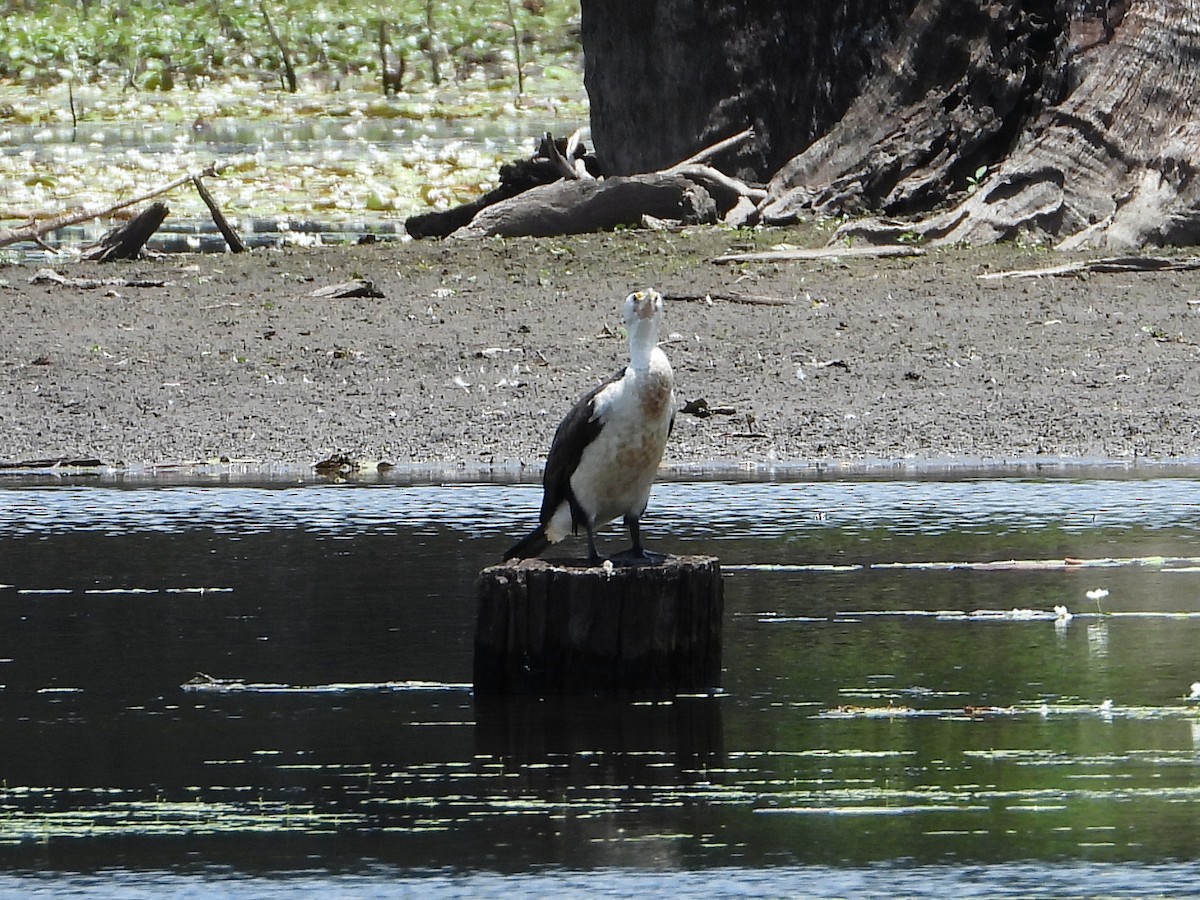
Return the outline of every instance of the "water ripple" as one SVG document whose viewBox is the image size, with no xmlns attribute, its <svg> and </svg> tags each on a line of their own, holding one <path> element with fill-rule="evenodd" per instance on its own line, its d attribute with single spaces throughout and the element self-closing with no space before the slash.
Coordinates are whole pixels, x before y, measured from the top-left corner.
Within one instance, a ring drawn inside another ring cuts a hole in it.
<svg viewBox="0 0 1200 900">
<path fill-rule="evenodd" d="M 1200 481 L 1181 477 L 1140 480 L 1013 480 L 793 482 L 786 483 L 666 482 L 655 487 L 646 521 L 668 522 L 678 537 L 767 538 L 833 528 L 855 533 L 881 529 L 902 533 L 1008 533 L 1056 527 L 1067 530 L 1200 527 Z M 408 486 L 192 487 L 119 488 L 74 486 L 0 489 L 0 536 L 92 531 L 119 534 L 141 531 L 176 531 L 201 528 L 222 532 L 252 533 L 291 527 L 333 536 L 393 532 L 402 528 L 444 528 L 479 535 L 523 530 L 535 519 L 541 496 L 540 485 L 466 484 Z"/>
</svg>

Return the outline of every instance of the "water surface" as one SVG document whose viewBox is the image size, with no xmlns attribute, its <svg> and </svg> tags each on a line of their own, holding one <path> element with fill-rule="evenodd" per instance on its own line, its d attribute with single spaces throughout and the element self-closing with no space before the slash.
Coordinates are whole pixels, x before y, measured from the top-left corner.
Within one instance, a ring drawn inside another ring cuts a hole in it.
<svg viewBox="0 0 1200 900">
<path fill-rule="evenodd" d="M 1200 481 L 1187 477 L 665 483 L 658 486 L 643 531 L 657 549 L 718 555 L 726 571 L 725 673 L 719 693 L 664 702 L 519 698 L 476 703 L 470 690 L 475 575 L 530 525 L 540 498 L 536 485 L 460 484 L 221 487 L 32 485 L 18 480 L 0 488 L 0 801 L 0 892 L 136 895 L 210 887 L 265 896 L 303 889 L 359 895 L 413 890 L 444 895 L 569 892 L 732 895 L 1189 895 L 1200 885 L 1194 836 L 1200 810 L 1200 705 L 1188 697 L 1200 674 Z"/>
</svg>

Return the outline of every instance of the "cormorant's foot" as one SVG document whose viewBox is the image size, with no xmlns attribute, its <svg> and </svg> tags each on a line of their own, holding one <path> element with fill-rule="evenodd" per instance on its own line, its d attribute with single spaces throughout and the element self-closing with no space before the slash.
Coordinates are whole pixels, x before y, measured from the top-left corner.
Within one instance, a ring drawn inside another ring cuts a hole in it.
<svg viewBox="0 0 1200 900">
<path fill-rule="evenodd" d="M 616 565 L 628 566 L 651 565 L 663 565 L 670 555 L 646 550 L 642 548 L 636 549 L 632 548 L 613 555 L 612 562 Z"/>
</svg>

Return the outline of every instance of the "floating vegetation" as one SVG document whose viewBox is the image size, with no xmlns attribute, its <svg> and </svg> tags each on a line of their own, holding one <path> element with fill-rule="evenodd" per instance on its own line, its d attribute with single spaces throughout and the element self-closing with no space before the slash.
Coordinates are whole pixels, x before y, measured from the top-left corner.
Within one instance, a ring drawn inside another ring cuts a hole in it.
<svg viewBox="0 0 1200 900">
<path fill-rule="evenodd" d="M 0 207 L 0 220 L 45 219 L 75 208 L 103 208 L 124 197 L 135 196 L 168 180 L 168 176 L 200 170 L 216 162 L 222 174 L 208 184 L 211 192 L 237 229 L 250 237 L 269 228 L 291 243 L 305 243 L 314 222 L 388 220 L 468 201 L 497 186 L 500 163 L 531 153 L 531 136 L 558 118 L 543 107 L 502 105 L 481 120 L 480 137 L 471 126 L 449 126 L 442 120 L 404 120 L 364 125 L 332 125 L 320 117 L 315 124 L 288 114 L 284 104 L 273 119 L 248 126 L 241 120 L 221 120 L 204 132 L 180 125 L 148 126 L 136 139 L 147 143 L 131 146 L 132 136 L 99 127 L 78 136 L 75 130 L 0 128 L 0 178 L 9 188 Z M 168 228 L 181 219 L 207 222 L 209 213 L 194 190 L 176 190 L 167 196 L 172 212 Z M 587 120 L 586 108 L 576 101 L 568 120 L 573 127 Z M 444 107 L 454 107 L 454 96 L 443 97 Z"/>
<path fill-rule="evenodd" d="M 722 571 L 771 572 L 851 572 L 867 570 L 886 570 L 905 569 L 938 571 L 967 570 L 987 572 L 1006 571 L 1027 571 L 1036 572 L 1070 570 L 1082 568 L 1110 568 L 1144 566 L 1180 571 L 1194 571 L 1200 568 L 1200 557 L 1180 557 L 1146 556 L 1140 557 L 1083 559 L 1079 558 L 983 561 L 904 561 L 838 565 L 801 563 L 723 564 Z M 1087 591 L 1088 599 L 1098 600 L 1108 596 L 1107 590 Z"/>
<path fill-rule="evenodd" d="M 1072 614 L 1063 606 L 1056 605 L 1051 611 L 1028 608 L 960 610 L 941 609 L 839 610 L 828 616 L 793 616 L 772 612 L 754 613 L 756 620 L 763 624 L 793 624 L 877 618 L 907 618 L 930 619 L 946 622 L 1001 622 L 1005 623 L 1049 621 L 1058 626 L 1065 626 L 1074 618 L 1135 619 L 1176 620 L 1181 621 L 1200 620 L 1200 611 L 1160 611 L 1154 610 L 1120 611 Z"/>
<path fill-rule="evenodd" d="M 0 57 L 0 80 L 35 90 L 57 85 L 111 83 L 135 92 L 168 94 L 237 78 L 284 91 L 291 87 L 284 67 L 290 67 L 298 88 L 316 84 L 331 90 L 369 84 L 378 94 L 472 79 L 492 79 L 515 93 L 522 73 L 527 84 L 549 70 L 577 63 L 580 50 L 577 34 L 579 3 L 567 2 L 510 5 L 504 0 L 477 0 L 469 5 L 425 0 L 397 0 L 383 7 L 370 0 L 269 0 L 265 3 L 173 4 L 167 7 L 145 0 L 94 0 L 85 5 L 38 3 L 0 20 L 0 37 L 5 51 Z M 286 53 L 274 38 L 272 19 L 285 39 Z M 519 61 L 512 38 L 520 38 Z"/>
<path fill-rule="evenodd" d="M 144 800 L 121 800 L 119 790 L 100 807 L 82 806 L 64 810 L 24 807 L 44 791 L 47 800 L 62 791 L 52 788 L 0 789 L 0 802 L 5 812 L 0 818 L 0 845 L 46 841 L 57 838 L 90 838 L 143 836 L 204 835 L 285 832 L 329 833 L 361 821 L 361 817 L 339 812 L 318 812 L 312 805 L 274 801 L 241 802 Z"/>
<path fill-rule="evenodd" d="M 303 243 L 306 229 L 287 229 L 287 220 L 388 219 L 467 201 L 496 186 L 498 163 L 526 152 L 527 139 L 551 128 L 570 131 L 587 121 L 575 2 L 549 4 L 536 15 L 494 0 L 470 4 L 403 2 L 383 8 L 363 0 L 334 3 L 273 0 L 274 18 L 283 20 L 298 85 L 290 92 L 281 72 L 279 54 L 255 4 L 175 4 L 165 11 L 157 3 L 101 0 L 84 5 L 46 4 L 0 20 L 0 183 L 6 184 L 0 220 L 44 219 L 73 208 L 100 208 L 153 186 L 168 173 L 186 173 L 220 162 L 224 173 L 210 190 L 241 232 L 257 231 L 256 219 L 278 219 L 280 231 Z M 208 212 L 192 190 L 170 194 L 173 218 L 208 220 Z M 520 62 L 514 56 L 513 28 L 520 32 Z"/>
<path fill-rule="evenodd" d="M 1024 811 L 1059 811 L 1074 801 L 1084 802 L 1104 799 L 1122 802 L 1157 800 L 1169 802 L 1194 802 L 1200 798 L 1200 785 L 1171 788 L 1143 787 L 1094 789 L 1062 787 L 1003 790 L 980 787 L 960 790 L 928 789 L 905 790 L 880 787 L 832 789 L 786 792 L 778 796 L 777 805 L 755 808 L 755 813 L 780 813 L 838 815 L 905 815 L 934 812 L 975 813 L 992 811 L 996 808 L 1020 808 Z"/>
<path fill-rule="evenodd" d="M 1195 708 L 1178 705 L 1148 706 L 1118 706 L 1111 700 L 1105 700 L 1098 704 L 1076 703 L 1026 703 L 1008 706 L 975 706 L 971 705 L 942 708 L 919 708 L 901 705 L 873 706 L 841 705 L 823 710 L 814 714 L 813 718 L 822 719 L 926 718 L 950 720 L 998 718 L 1097 717 L 1107 721 L 1118 719 L 1143 721 L 1184 718 L 1194 722 Z"/>
<path fill-rule="evenodd" d="M 470 691 L 472 684 L 412 680 L 404 681 L 338 683 L 311 685 L 297 685 L 247 682 L 240 679 L 218 679 L 203 673 L 199 673 L 180 687 L 184 690 L 194 692 L 229 693 L 260 693 L 269 694 L 288 693 L 307 694 L 330 693 L 367 692 L 433 691 Z"/>
</svg>

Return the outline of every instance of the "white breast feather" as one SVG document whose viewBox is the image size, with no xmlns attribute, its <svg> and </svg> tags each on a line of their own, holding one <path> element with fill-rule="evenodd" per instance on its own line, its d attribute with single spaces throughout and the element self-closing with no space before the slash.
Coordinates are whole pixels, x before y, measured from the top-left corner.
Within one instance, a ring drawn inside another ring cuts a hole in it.
<svg viewBox="0 0 1200 900">
<path fill-rule="evenodd" d="M 595 411 L 603 426 L 596 440 L 586 448 L 570 481 L 579 504 L 598 526 L 627 515 L 639 516 L 645 511 L 651 487 L 664 451 L 674 410 L 673 375 L 665 354 L 655 347 L 648 368 L 637 373 L 630 367 L 622 378 L 596 396 Z"/>
</svg>

